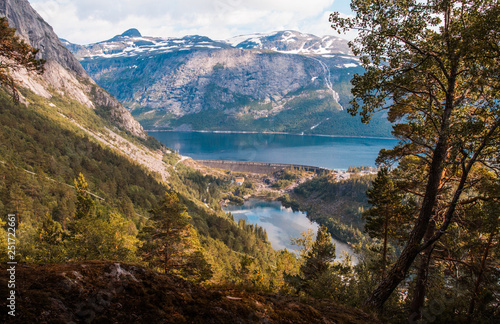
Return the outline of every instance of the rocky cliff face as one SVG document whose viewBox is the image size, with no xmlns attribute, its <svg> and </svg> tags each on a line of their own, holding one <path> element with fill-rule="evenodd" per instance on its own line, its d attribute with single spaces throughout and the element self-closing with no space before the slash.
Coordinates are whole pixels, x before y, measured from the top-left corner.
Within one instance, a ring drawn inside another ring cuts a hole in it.
<svg viewBox="0 0 500 324">
<path fill-rule="evenodd" d="M 159 38 L 142 36 L 135 28 L 106 41 L 84 46 L 63 42 L 76 55 L 87 72 L 103 87 L 120 100 L 144 126 L 150 129 L 280 131 L 288 132 L 355 135 L 344 131 L 338 121 L 346 122 L 345 108 L 350 98 L 349 81 L 354 73 L 363 73 L 359 62 L 350 52 L 346 41 L 333 36 L 319 37 L 294 31 L 282 31 L 273 33 L 239 36 L 223 41 L 215 41 L 203 36 L 188 36 L 181 38 Z M 385 130 L 380 133 L 371 135 L 388 134 Z"/>
<path fill-rule="evenodd" d="M 53 30 L 30 5 L 27 0 L 0 0 L 0 16 L 6 16 L 10 26 L 17 29 L 17 34 L 32 46 L 40 50 L 39 56 L 47 61 L 44 74 L 41 79 L 21 71 L 16 72 L 15 76 L 21 85 L 47 98 L 51 96 L 47 86 L 51 86 L 60 93 L 73 99 L 90 108 L 101 108 L 107 111 L 107 115 L 119 126 L 140 137 L 144 137 L 145 133 L 140 125 L 120 103 L 96 84 L 89 76 L 75 57 L 61 42 Z"/>
</svg>

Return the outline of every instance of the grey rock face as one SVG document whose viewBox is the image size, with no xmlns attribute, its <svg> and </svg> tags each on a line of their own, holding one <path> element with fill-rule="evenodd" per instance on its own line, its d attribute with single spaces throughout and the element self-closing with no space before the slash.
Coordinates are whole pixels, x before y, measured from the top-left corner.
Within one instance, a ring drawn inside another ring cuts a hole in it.
<svg viewBox="0 0 500 324">
<path fill-rule="evenodd" d="M 74 56 L 62 43 L 52 29 L 31 6 L 27 0 L 0 0 L 0 16 L 6 16 L 10 26 L 17 29 L 17 34 L 35 48 L 39 49 L 39 57 L 47 61 L 43 79 L 61 93 L 70 97 L 91 108 L 98 106 L 104 107 L 117 125 L 142 138 L 145 134 L 140 125 L 120 103 L 105 91 L 97 86 Z M 34 82 L 24 82 L 29 85 Z M 36 86 L 32 88 L 36 93 Z"/>
<path fill-rule="evenodd" d="M 307 97 L 312 100 L 322 100 L 329 98 L 333 110 L 340 111 L 348 99 L 345 89 L 350 75 L 361 70 L 358 60 L 350 54 L 346 41 L 333 36 L 318 37 L 293 31 L 241 36 L 222 41 L 217 41 L 201 36 L 188 36 L 181 38 L 159 38 L 142 36 L 138 31 L 128 31 L 107 41 L 83 46 L 64 43 L 79 59 L 86 71 L 101 85 L 143 120 L 150 119 L 148 126 L 159 127 L 165 126 L 165 116 L 171 119 L 213 110 L 239 118 L 266 118 L 291 108 L 288 103 L 301 97 Z"/>
<path fill-rule="evenodd" d="M 56 61 L 64 68 L 73 72 L 79 77 L 89 78 L 85 71 L 79 63 L 64 46 L 59 40 L 53 30 L 31 6 L 27 0 L 0 0 L 0 15 L 7 17 L 10 26 L 17 29 L 17 34 L 31 45 L 31 46 L 40 50 L 39 56 L 47 61 Z"/>
</svg>

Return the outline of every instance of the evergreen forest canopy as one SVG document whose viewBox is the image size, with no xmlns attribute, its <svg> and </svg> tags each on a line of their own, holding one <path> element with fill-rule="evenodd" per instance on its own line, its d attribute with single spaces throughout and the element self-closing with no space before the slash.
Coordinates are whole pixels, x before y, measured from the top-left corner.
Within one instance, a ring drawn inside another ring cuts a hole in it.
<svg viewBox="0 0 500 324">
<path fill-rule="evenodd" d="M 365 302 L 365 306 L 381 311 L 385 302 L 412 277 L 410 320 L 420 319 L 433 301 L 463 299 L 463 305 L 456 305 L 455 313 L 463 315 L 470 321 L 498 314 L 498 276 L 499 178 L 500 111 L 499 107 L 500 67 L 500 4 L 496 1 L 471 0 L 455 1 L 446 0 L 406 1 L 352 0 L 351 7 L 356 14 L 355 18 L 343 18 L 337 13 L 330 15 L 331 26 L 340 32 L 348 30 L 358 30 L 358 36 L 350 45 L 355 55 L 359 56 L 366 72 L 353 78 L 353 96 L 350 111 L 353 115 L 360 114 L 366 123 L 374 112 L 387 111 L 389 120 L 398 122 L 392 133 L 401 141 L 394 149 L 381 151 L 378 160 L 381 165 L 396 166 L 388 173 L 381 174 L 369 196 L 374 208 L 369 214 L 370 233 L 381 232 L 384 238 L 400 241 L 402 250 Z M 407 232 L 402 235 L 393 230 L 407 226 Z M 441 316 L 443 312 L 439 311 L 430 316 Z M 441 283 L 434 282 L 440 277 Z"/>
</svg>

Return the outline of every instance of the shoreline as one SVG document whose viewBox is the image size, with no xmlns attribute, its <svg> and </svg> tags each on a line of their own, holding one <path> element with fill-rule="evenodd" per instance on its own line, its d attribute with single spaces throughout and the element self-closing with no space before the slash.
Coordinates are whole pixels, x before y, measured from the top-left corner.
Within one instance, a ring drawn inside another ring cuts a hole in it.
<svg viewBox="0 0 500 324">
<path fill-rule="evenodd" d="M 224 131 L 192 130 L 157 130 L 154 129 L 150 130 L 143 130 L 148 133 L 153 132 L 173 132 L 196 133 L 203 133 L 226 134 L 258 134 L 281 135 L 306 136 L 313 136 L 335 138 L 360 138 L 371 139 L 392 140 L 397 140 L 396 138 L 392 137 L 363 136 L 345 135 L 338 135 L 316 134 L 304 134 L 284 132 L 269 132 L 247 131 Z"/>
</svg>

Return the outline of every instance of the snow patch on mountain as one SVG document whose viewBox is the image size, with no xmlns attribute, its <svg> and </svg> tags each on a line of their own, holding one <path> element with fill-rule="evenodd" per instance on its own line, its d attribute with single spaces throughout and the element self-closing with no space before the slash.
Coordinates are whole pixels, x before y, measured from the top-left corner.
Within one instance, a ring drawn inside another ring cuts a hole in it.
<svg viewBox="0 0 500 324">
<path fill-rule="evenodd" d="M 260 33 L 236 36 L 226 40 L 213 40 L 207 37 L 195 35 L 178 38 L 163 38 L 142 36 L 138 30 L 131 29 L 104 42 L 86 45 L 78 45 L 62 40 L 65 45 L 81 60 L 85 58 L 112 58 L 167 53 L 178 51 L 205 49 L 211 50 L 229 48 L 251 49 L 267 51 L 273 51 L 285 54 L 310 55 L 328 57 L 332 55 L 344 55 L 340 58 L 352 59 L 354 57 L 349 55 L 350 51 L 346 40 L 333 36 L 327 36 L 319 37 L 290 30 L 267 33 Z"/>
</svg>

